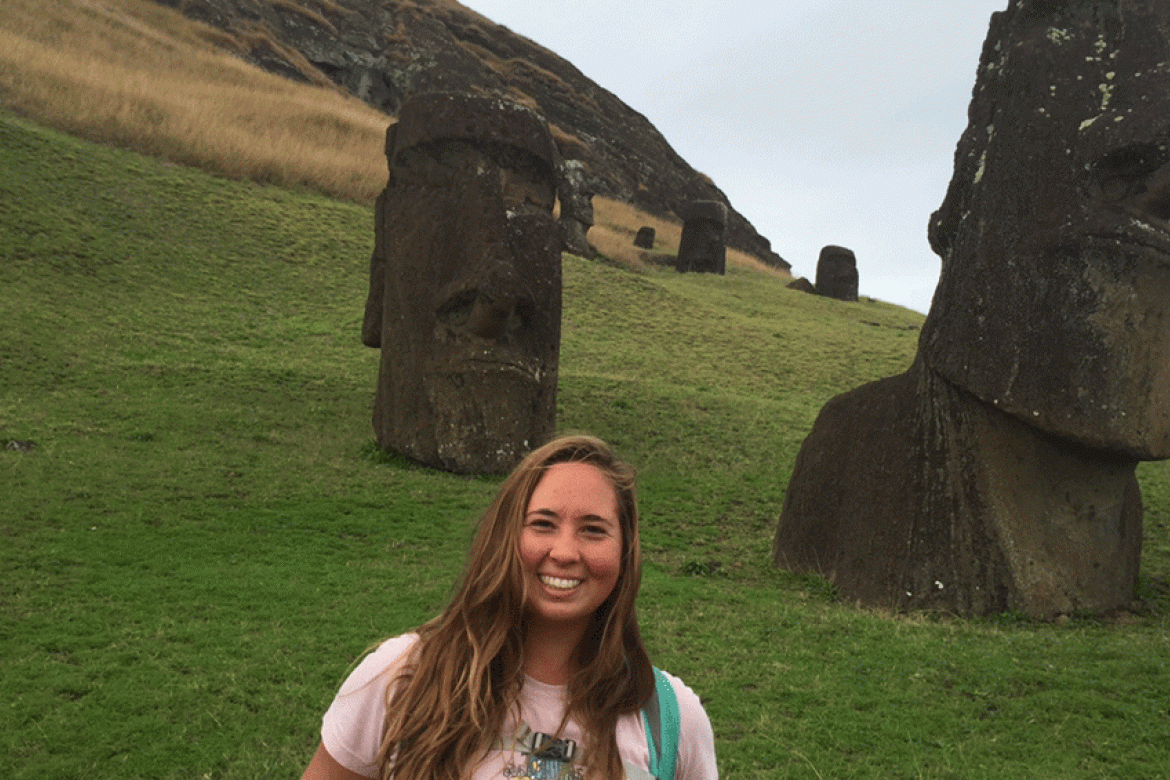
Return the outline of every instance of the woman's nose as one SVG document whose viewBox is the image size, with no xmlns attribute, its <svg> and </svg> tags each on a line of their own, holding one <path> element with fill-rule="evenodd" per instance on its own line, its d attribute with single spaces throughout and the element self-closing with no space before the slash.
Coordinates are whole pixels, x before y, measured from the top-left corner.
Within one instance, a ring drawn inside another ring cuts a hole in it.
<svg viewBox="0 0 1170 780">
<path fill-rule="evenodd" d="M 558 562 L 574 562 L 580 558 L 580 551 L 574 534 L 567 529 L 561 529 L 552 540 L 552 545 L 549 551 L 549 557 Z"/>
</svg>

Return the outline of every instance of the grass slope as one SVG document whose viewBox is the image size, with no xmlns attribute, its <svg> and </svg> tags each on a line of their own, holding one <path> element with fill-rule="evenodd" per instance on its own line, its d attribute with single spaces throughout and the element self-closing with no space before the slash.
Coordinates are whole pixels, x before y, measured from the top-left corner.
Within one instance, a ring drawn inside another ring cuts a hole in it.
<svg viewBox="0 0 1170 780">
<path fill-rule="evenodd" d="M 0 440 L 34 440 L 32 451 L 0 450 L 0 777 L 296 777 L 316 745 L 318 720 L 350 663 L 373 641 L 416 625 L 442 607 L 475 521 L 497 481 L 434 473 L 375 452 L 368 420 L 378 355 L 357 342 L 372 232 L 369 209 L 264 186 L 230 182 L 80 141 L 0 112 Z M 647 570 L 641 604 L 644 632 L 657 663 L 683 676 L 704 698 L 714 726 L 724 778 L 1170 778 L 1170 662 L 1166 467 L 1142 466 L 1147 512 L 1143 611 L 1115 624 L 1077 619 L 1058 625 L 877 615 L 834 603 L 824 583 L 773 570 L 767 555 L 795 452 L 823 402 L 838 392 L 909 365 L 921 316 L 882 303 L 845 304 L 791 292 L 771 275 L 734 269 L 725 278 L 628 270 L 566 256 L 559 427 L 597 432 L 641 467 Z"/>
</svg>

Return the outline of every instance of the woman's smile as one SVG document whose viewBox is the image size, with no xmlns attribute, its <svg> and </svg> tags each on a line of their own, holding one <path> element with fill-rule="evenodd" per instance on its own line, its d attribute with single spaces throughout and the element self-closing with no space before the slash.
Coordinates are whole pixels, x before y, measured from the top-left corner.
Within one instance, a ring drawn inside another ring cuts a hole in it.
<svg viewBox="0 0 1170 780">
<path fill-rule="evenodd" d="M 569 579 L 559 578 L 548 575 L 540 575 L 540 580 L 547 586 L 556 590 L 566 590 L 571 589 L 581 584 L 582 580 L 578 579 Z"/>
</svg>

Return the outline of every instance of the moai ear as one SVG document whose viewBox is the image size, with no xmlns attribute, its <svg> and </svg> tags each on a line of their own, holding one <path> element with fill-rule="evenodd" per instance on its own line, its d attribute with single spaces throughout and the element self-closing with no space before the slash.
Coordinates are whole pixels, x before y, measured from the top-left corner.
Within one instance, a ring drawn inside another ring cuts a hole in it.
<svg viewBox="0 0 1170 780">
<path fill-rule="evenodd" d="M 385 245 L 384 212 L 386 195 L 384 190 L 376 199 L 374 209 L 375 237 L 375 245 L 370 262 L 368 295 L 364 312 L 361 341 L 365 345 L 372 348 L 380 348 L 382 337 L 386 264 Z"/>
</svg>

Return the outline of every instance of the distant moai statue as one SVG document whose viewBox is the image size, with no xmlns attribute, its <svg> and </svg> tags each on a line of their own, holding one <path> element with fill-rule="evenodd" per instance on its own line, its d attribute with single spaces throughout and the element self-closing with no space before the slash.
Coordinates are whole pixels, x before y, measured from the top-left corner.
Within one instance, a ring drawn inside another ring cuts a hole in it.
<svg viewBox="0 0 1170 780">
<path fill-rule="evenodd" d="M 532 110 L 497 98 L 427 92 L 404 102 L 397 123 L 388 128 L 386 146 L 390 178 L 375 207 L 375 243 L 362 335 L 364 344 L 382 349 L 373 421 L 378 446 L 429 466 L 460 473 L 497 473 L 509 470 L 525 453 L 554 434 L 561 312 L 561 233 L 553 216 L 558 160 L 547 123 Z"/>
<path fill-rule="evenodd" d="M 823 408 L 796 461 L 774 543 L 774 562 L 789 569 L 826 575 L 844 601 L 900 610 L 929 609 L 971 616 L 1013 610 L 1044 619 L 1071 612 L 1104 613 L 1127 606 L 1135 596 L 1142 540 L 1142 502 L 1134 468 L 1139 461 L 1170 458 L 1170 146 L 1170 32 L 1170 4 L 1119 0 L 1018 0 L 993 16 L 949 190 L 929 226 L 930 245 L 942 257 L 940 279 L 912 367 L 905 374 L 873 382 L 833 399 Z"/>
<path fill-rule="evenodd" d="M 820 295 L 848 302 L 858 302 L 859 280 L 855 255 L 852 250 L 839 246 L 829 245 L 823 247 L 819 255 L 816 271 L 815 291 Z"/>
<path fill-rule="evenodd" d="M 644 249 L 653 250 L 656 236 L 655 228 L 648 226 L 643 226 L 638 230 L 633 242 L 635 246 Z"/>
<path fill-rule="evenodd" d="M 815 294 L 816 290 L 812 282 L 811 282 L 805 277 L 800 277 L 790 282 L 786 285 L 786 288 L 810 294 Z"/>
<path fill-rule="evenodd" d="M 560 222 L 566 250 L 574 254 L 588 258 L 594 256 L 596 250 L 587 242 L 588 229 L 594 225 L 594 212 L 592 204 L 593 185 L 589 180 L 582 162 L 578 160 L 567 160 L 562 163 L 559 185 L 560 205 Z"/>
<path fill-rule="evenodd" d="M 684 222 L 677 258 L 677 269 L 681 272 L 702 272 L 724 274 L 726 265 L 725 228 L 727 221 L 727 206 L 719 201 L 692 201 L 683 208 L 681 215 Z"/>
</svg>

